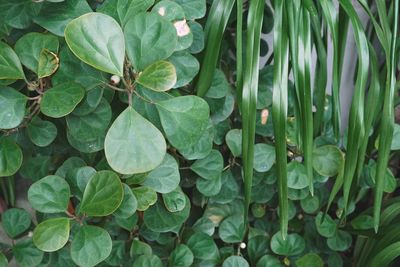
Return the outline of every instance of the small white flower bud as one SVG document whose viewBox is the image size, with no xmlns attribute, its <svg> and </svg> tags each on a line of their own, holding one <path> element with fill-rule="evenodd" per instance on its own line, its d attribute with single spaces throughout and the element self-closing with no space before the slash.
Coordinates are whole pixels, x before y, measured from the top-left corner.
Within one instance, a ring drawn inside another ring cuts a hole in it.
<svg viewBox="0 0 400 267">
<path fill-rule="evenodd" d="M 116 85 L 118 85 L 119 84 L 121 79 L 120 77 L 116 75 L 112 75 L 110 79 L 111 84 Z"/>
<path fill-rule="evenodd" d="M 246 243 L 242 242 L 241 241 L 240 246 L 241 249 L 245 249 L 246 247 Z"/>
</svg>

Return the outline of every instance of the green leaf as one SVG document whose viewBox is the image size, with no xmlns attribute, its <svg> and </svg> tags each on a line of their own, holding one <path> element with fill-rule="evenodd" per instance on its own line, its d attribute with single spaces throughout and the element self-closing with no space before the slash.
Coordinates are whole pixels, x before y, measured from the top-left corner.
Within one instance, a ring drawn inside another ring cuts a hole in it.
<svg viewBox="0 0 400 267">
<path fill-rule="evenodd" d="M 185 243 L 193 253 L 194 255 L 195 260 L 215 260 L 215 261 L 219 259 L 219 251 L 213 239 L 213 238 L 206 234 L 201 232 L 195 232 L 195 233 L 191 235 Z"/>
<path fill-rule="evenodd" d="M 136 71 L 141 71 L 154 62 L 168 58 L 174 51 L 177 44 L 177 35 L 176 30 L 172 24 L 172 23 L 155 13 L 146 13 L 144 12 L 129 18 L 124 27 L 124 31 L 126 43 L 126 48 L 128 56 L 132 64 Z"/>
<path fill-rule="evenodd" d="M 0 111 L 0 129 L 11 129 L 16 127 L 20 125 L 24 119 L 25 113 L 25 108 L 27 101 L 27 97 L 14 89 L 9 87 L 0 88 L 0 106 L 2 107 Z"/>
<path fill-rule="evenodd" d="M 142 185 L 149 187 L 153 189 L 157 192 L 165 194 L 170 192 L 177 188 L 179 184 L 180 180 L 180 175 L 178 165 L 175 159 L 170 155 L 166 154 L 162 163 L 158 167 L 153 170 L 147 175 L 145 176 L 144 181 Z"/>
<path fill-rule="evenodd" d="M 254 263 L 260 258 L 268 252 L 269 252 L 270 242 L 270 241 L 269 237 L 265 236 L 263 232 L 260 233 L 260 234 L 249 238 L 247 244 L 247 252 L 249 256 L 251 262 Z"/>
<path fill-rule="evenodd" d="M 33 208 L 38 211 L 45 213 L 53 213 L 64 212 L 67 208 L 70 196 L 70 188 L 67 182 L 62 178 L 58 176 L 54 175 L 49 175 L 32 184 L 28 191 L 28 199 Z"/>
<path fill-rule="evenodd" d="M 227 133 L 225 138 L 227 146 L 228 146 L 233 156 L 236 157 L 240 156 L 242 152 L 242 130 L 240 129 L 232 129 Z"/>
<path fill-rule="evenodd" d="M 206 157 L 211 151 L 213 146 L 214 132 L 214 128 L 211 122 L 210 121 L 207 127 L 207 128 L 196 144 L 189 148 L 182 150 L 178 151 L 184 156 L 185 159 L 192 160 L 201 159 Z"/>
<path fill-rule="evenodd" d="M 352 243 L 352 239 L 351 235 L 347 232 L 340 230 L 334 232 L 334 236 L 330 237 L 327 239 L 327 243 L 329 248 L 335 251 L 344 251 L 348 249 L 351 245 Z"/>
<path fill-rule="evenodd" d="M 65 29 L 65 39 L 69 47 L 77 57 L 86 63 L 102 71 L 120 76 L 123 76 L 123 68 L 125 52 L 125 43 L 123 33 L 118 23 L 110 16 L 99 13 L 95 13 L 91 12 L 81 16 L 78 18 L 71 21 Z"/>
<path fill-rule="evenodd" d="M 183 52 L 176 52 L 169 57 L 168 60 L 170 62 L 175 66 L 176 72 L 177 80 L 173 88 L 177 88 L 182 87 L 189 84 L 194 78 L 197 74 L 199 70 L 200 66 L 199 63 L 196 58 L 186 51 L 181 51 Z"/>
<path fill-rule="evenodd" d="M 32 25 L 32 20 L 39 12 L 43 4 L 35 2 L 23 0 L 17 0 L 13 1 L 0 1 L 0 17 L 10 26 L 17 29 L 25 29 Z"/>
<path fill-rule="evenodd" d="M 36 116 L 30 121 L 30 122 L 27 127 L 27 132 L 29 137 L 34 144 L 40 147 L 45 147 L 49 145 L 53 142 L 57 135 L 57 128 L 52 122 L 40 119 L 40 117 Z"/>
<path fill-rule="evenodd" d="M 187 197 L 186 200 L 186 204 L 183 210 L 172 213 L 167 210 L 164 205 L 160 200 L 154 205 L 144 212 L 144 223 L 150 230 L 163 233 L 166 232 L 174 231 L 182 225 L 188 218 L 191 206 L 190 201 Z"/>
<path fill-rule="evenodd" d="M 132 266 L 133 267 L 163 267 L 163 266 L 162 262 L 158 256 L 154 255 L 141 255 L 135 260 Z"/>
<path fill-rule="evenodd" d="M 152 8 L 152 12 L 156 12 L 160 15 L 162 16 L 166 19 L 170 21 L 174 21 L 181 20 L 185 18 L 185 14 L 183 9 L 180 5 L 175 2 L 167 0 L 163 0 L 159 2 Z"/>
<path fill-rule="evenodd" d="M 218 194 L 210 198 L 213 200 L 211 201 L 222 204 L 226 204 L 232 201 L 237 197 L 238 197 L 240 189 L 238 183 L 235 178 L 231 170 L 229 169 L 225 171 L 224 171 L 221 176 L 221 188 Z"/>
<path fill-rule="evenodd" d="M 53 53 L 57 53 L 59 46 L 59 42 L 57 37 L 53 35 L 34 32 L 31 32 L 24 35 L 16 42 L 15 47 L 15 51 L 19 57 L 22 64 L 35 73 L 38 74 L 39 66 L 39 60 L 40 56 L 44 49 Z"/>
<path fill-rule="evenodd" d="M 40 54 L 39 59 L 38 65 L 38 69 L 37 73 L 39 78 L 49 77 L 55 73 L 59 66 L 59 61 L 60 63 L 58 56 L 54 53 L 46 49 L 43 49 Z"/>
<path fill-rule="evenodd" d="M 138 202 L 130 187 L 128 185 L 124 184 L 123 183 L 124 192 L 124 196 L 120 206 L 119 207 L 114 213 L 114 217 L 115 216 L 122 218 L 127 218 L 132 216 L 136 211 L 138 204 Z"/>
<path fill-rule="evenodd" d="M 398 124 L 394 124 L 394 128 L 393 137 L 391 145 L 391 150 L 400 150 L 400 125 Z"/>
<path fill-rule="evenodd" d="M 0 141 L 0 177 L 5 177 L 14 175 L 20 168 L 22 164 L 23 158 L 23 156 L 21 148 L 15 143 L 11 140 L 7 138 L 1 138 Z"/>
<path fill-rule="evenodd" d="M 213 78 L 212 83 L 208 91 L 207 92 L 206 97 L 212 98 L 216 98 L 216 99 L 225 97 L 228 93 L 230 89 L 230 86 L 223 71 L 219 69 L 216 69 Z"/>
<path fill-rule="evenodd" d="M 243 257 L 239 256 L 230 256 L 223 262 L 222 267 L 249 267 L 249 265 L 248 263 Z"/>
<path fill-rule="evenodd" d="M 340 167 L 344 160 L 342 152 L 335 146 L 329 145 L 319 147 L 313 150 L 313 167 L 317 173 L 321 175 L 330 177 L 335 176 L 338 172 Z"/>
<path fill-rule="evenodd" d="M 197 174 L 203 178 L 209 180 L 210 180 L 214 179 L 220 175 L 223 169 L 224 160 L 221 154 L 218 150 L 212 150 L 205 158 L 197 160 L 192 164 L 190 168 Z"/>
<path fill-rule="evenodd" d="M 300 201 L 301 207 L 306 213 L 310 213 L 310 214 L 315 212 L 319 209 L 320 205 L 320 200 L 318 196 L 316 195 L 313 196 L 309 195 L 308 196 Z"/>
<path fill-rule="evenodd" d="M 33 241 L 36 246 L 41 250 L 47 252 L 52 252 L 56 251 L 60 249 L 67 243 L 69 239 L 70 225 L 70 218 L 54 218 L 45 221 L 39 224 L 35 229 L 33 233 Z"/>
<path fill-rule="evenodd" d="M 290 256 L 298 255 L 299 254 L 303 252 L 305 248 L 305 242 L 303 238 L 297 234 L 288 234 L 285 240 L 282 238 L 282 234 L 280 232 L 276 232 L 271 239 L 271 248 L 273 252 L 279 255 Z"/>
<path fill-rule="evenodd" d="M 199 192 L 203 195 L 207 197 L 209 197 L 217 195 L 220 191 L 222 186 L 222 182 L 221 175 L 217 175 L 219 176 L 214 177 L 211 179 L 204 179 L 199 177 L 196 182 L 196 187 Z"/>
<path fill-rule="evenodd" d="M 0 80 L 5 79 L 24 79 L 25 77 L 20 61 L 18 57 L 14 51 L 5 43 L 4 42 L 0 42 L 0 56 L 1 54 L 0 63 Z"/>
<path fill-rule="evenodd" d="M 198 19 L 204 17 L 206 13 L 206 1 L 204 0 L 176 0 L 174 1 L 181 5 L 185 12 L 186 18 L 188 20 Z"/>
<path fill-rule="evenodd" d="M 288 164 L 287 168 L 288 174 L 288 187 L 294 189 L 302 189 L 307 187 L 308 185 L 308 179 L 305 166 L 297 161 L 293 161 Z"/>
<path fill-rule="evenodd" d="M 1 218 L 1 222 L 4 230 L 7 234 L 9 236 L 14 239 L 16 237 L 24 232 L 30 227 L 31 223 L 31 218 L 29 213 L 23 209 L 16 208 L 12 208 L 7 210 L 2 214 Z"/>
<path fill-rule="evenodd" d="M 178 244 L 180 245 L 176 246 L 169 256 L 169 266 L 174 267 L 189 267 L 193 264 L 194 256 L 191 250 L 187 246 L 183 244 Z"/>
<path fill-rule="evenodd" d="M 89 216 L 106 216 L 111 214 L 118 209 L 123 199 L 124 189 L 118 175 L 111 171 L 103 170 L 105 171 L 100 171 L 93 175 L 89 181 L 85 189 L 80 208 L 80 212 L 88 215 Z"/>
<path fill-rule="evenodd" d="M 275 154 L 275 149 L 273 146 L 265 144 L 260 143 L 255 145 L 254 150 L 254 169 L 258 172 L 266 172 L 271 169 L 272 166 L 275 162 L 276 157 Z"/>
<path fill-rule="evenodd" d="M 72 195 L 80 200 L 82 200 L 83 195 L 86 187 L 89 181 L 92 177 L 92 176 L 96 174 L 96 170 L 94 168 L 87 166 L 82 166 L 84 167 L 79 167 L 71 169 L 67 172 L 67 174 L 65 178 L 66 180 L 69 184 L 71 188 L 71 191 Z"/>
<path fill-rule="evenodd" d="M 144 86 L 145 87 L 155 91 L 160 92 L 166 91 L 172 88 L 175 84 L 177 79 L 176 72 L 174 65 L 166 61 L 158 61 L 145 68 L 143 72 L 139 73 L 138 78 L 137 76 L 136 82 Z"/>
<path fill-rule="evenodd" d="M 296 260 L 296 265 L 299 267 L 322 267 L 324 266 L 324 262 L 323 261 L 317 254 L 313 253 L 309 253 Z"/>
<path fill-rule="evenodd" d="M 315 218 L 315 223 L 318 233 L 323 236 L 328 238 L 332 237 L 336 234 L 337 230 L 337 225 L 333 219 L 327 214 L 325 216 L 324 220 L 322 221 L 323 214 L 321 211 Z"/>
<path fill-rule="evenodd" d="M 235 215 L 234 216 L 230 216 L 224 219 L 220 225 L 219 228 L 219 236 L 224 242 L 229 243 L 237 243 L 242 241 L 244 237 L 245 232 L 245 228 L 243 220 L 243 218 Z"/>
<path fill-rule="evenodd" d="M 75 235 L 72 242 L 71 247 L 71 256 L 74 262 L 78 265 L 84 267 L 91 267 L 96 265 L 106 259 L 110 255 L 112 248 L 112 241 L 110 236 L 107 231 L 97 226 L 92 226 L 86 225 L 81 227 L 79 231 Z"/>
<path fill-rule="evenodd" d="M 151 255 L 152 253 L 152 248 L 148 244 L 137 239 L 133 239 L 132 244 L 130 250 L 130 255 L 133 259 L 135 256 L 142 255 Z"/>
<path fill-rule="evenodd" d="M 8 260 L 4 254 L 0 252 L 0 267 L 5 267 L 9 266 Z"/>
<path fill-rule="evenodd" d="M 193 40 L 192 44 L 189 48 L 188 51 L 193 54 L 196 54 L 200 52 L 204 49 L 204 34 L 202 26 L 198 23 L 194 21 L 189 21 L 188 23 L 190 28 L 193 35 Z"/>
<path fill-rule="evenodd" d="M 202 99 L 196 96 L 183 96 L 161 101 L 157 103 L 157 107 L 162 125 L 168 139 L 171 144 L 178 149 L 186 149 L 196 144 L 200 139 L 207 127 L 209 116 L 209 108 L 206 102 Z"/>
<path fill-rule="evenodd" d="M 170 192 L 165 194 L 162 194 L 163 201 L 165 206 L 168 211 L 172 212 L 176 212 L 181 211 L 185 208 L 186 204 L 186 197 L 181 188 L 178 187 L 178 188 L 173 191 Z"/>
<path fill-rule="evenodd" d="M 41 99 L 40 106 L 41 112 L 49 117 L 58 118 L 65 116 L 72 112 L 75 108 L 81 101 L 84 97 L 85 91 L 81 86 L 75 83 L 69 82 L 55 86 L 44 93 Z"/>
<path fill-rule="evenodd" d="M 145 211 L 146 210 L 151 206 L 155 204 L 157 200 L 157 193 L 151 188 L 144 186 L 140 186 L 142 187 L 137 187 L 132 189 L 133 192 L 138 202 L 137 209 L 137 210 L 141 211 Z"/>
<path fill-rule="evenodd" d="M 283 266 L 279 260 L 275 257 L 271 255 L 264 255 L 264 256 L 260 258 L 256 265 L 256 267 L 281 267 Z"/>
<path fill-rule="evenodd" d="M 117 118 L 113 123 L 108 131 L 105 141 L 105 155 L 110 166 L 116 171 L 123 174 L 132 174 L 148 172 L 154 169 L 162 163 L 166 153 L 166 145 L 165 140 L 160 131 L 152 124 L 137 113 L 132 107 L 127 107 Z"/>
<path fill-rule="evenodd" d="M 30 238 L 28 239 L 24 239 L 19 241 L 12 247 L 12 251 L 18 265 L 18 266 L 23 267 L 27 267 L 38 266 L 42 261 L 44 254 L 44 252 L 37 249 Z"/>
</svg>

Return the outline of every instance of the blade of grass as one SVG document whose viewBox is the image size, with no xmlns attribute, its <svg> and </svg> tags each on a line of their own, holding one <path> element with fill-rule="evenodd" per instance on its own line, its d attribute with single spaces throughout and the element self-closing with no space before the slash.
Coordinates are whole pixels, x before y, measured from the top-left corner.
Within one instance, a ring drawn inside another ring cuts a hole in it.
<svg viewBox="0 0 400 267">
<path fill-rule="evenodd" d="M 205 96 L 211 85 L 213 78 L 215 70 L 217 66 L 222 38 L 232 10 L 235 0 L 221 0 L 219 1 L 213 1 L 208 18 L 206 23 L 205 30 L 205 40 L 206 44 L 202 60 L 201 65 L 200 71 L 196 83 L 195 90 L 198 96 Z"/>
<path fill-rule="evenodd" d="M 236 97 L 239 108 L 240 110 L 241 108 L 243 84 L 243 53 L 242 55 L 243 49 L 243 37 L 242 39 L 243 33 L 243 0 L 238 0 L 236 1 L 237 9 L 237 13 L 236 36 L 236 86 L 237 90 L 236 93 Z"/>
<path fill-rule="evenodd" d="M 278 181 L 280 220 L 280 228 L 283 239 L 286 239 L 288 227 L 288 199 L 287 176 L 287 158 L 286 135 L 286 125 L 288 102 L 288 66 L 289 48 L 287 32 L 287 18 L 285 12 L 285 0 L 274 0 L 275 7 L 274 32 L 274 67 L 273 90 L 272 116 L 273 120 L 274 132 L 276 147 L 276 158 Z"/>
<path fill-rule="evenodd" d="M 255 130 L 256 124 L 256 110 L 258 83 L 259 71 L 260 46 L 261 28 L 262 28 L 265 0 L 255 0 L 250 2 L 247 21 L 246 55 L 246 59 L 243 80 L 242 111 L 242 121 L 243 125 L 242 140 L 242 148 L 244 176 L 245 200 L 245 214 L 244 218 L 246 225 L 248 218 L 248 212 L 251 200 L 251 193 L 253 173 L 254 157 Z"/>
<path fill-rule="evenodd" d="M 385 90 L 385 96 L 381 121 L 379 132 L 379 141 L 378 158 L 376 170 L 375 183 L 374 212 L 374 228 L 377 233 L 379 227 L 381 206 L 383 194 L 384 178 L 389 158 L 391 144 L 393 135 L 394 125 L 394 108 L 393 104 L 395 89 L 396 78 L 395 75 L 397 61 L 395 59 L 395 54 L 398 26 L 399 0 L 395 0 L 394 7 L 393 30 L 391 34 L 386 33 L 386 36 L 391 40 L 390 49 L 390 54 L 386 56 L 387 76 Z M 386 22 L 382 17 L 386 17 L 379 12 L 380 17 L 384 30 Z M 379 3 L 378 5 L 378 12 L 379 10 Z"/>
<path fill-rule="evenodd" d="M 400 256 L 400 242 L 396 242 L 386 247 L 377 254 L 372 260 L 369 265 L 370 266 L 388 266 L 393 260 L 399 256 Z"/>
</svg>

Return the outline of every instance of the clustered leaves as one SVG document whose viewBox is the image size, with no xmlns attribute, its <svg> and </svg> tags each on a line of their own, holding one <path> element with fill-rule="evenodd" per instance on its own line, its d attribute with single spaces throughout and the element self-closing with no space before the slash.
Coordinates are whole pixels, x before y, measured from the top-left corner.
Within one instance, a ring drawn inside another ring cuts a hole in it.
<svg viewBox="0 0 400 267">
<path fill-rule="evenodd" d="M 261 0 L 244 1 L 168 0 L 52 0 L 38 1 L 22 0 L 0 1 L 0 148 L 1 206 L 11 206 L 1 213 L 1 224 L 8 238 L 0 241 L 0 267 L 15 263 L 19 266 L 150 266 L 155 267 L 230 266 L 341 266 L 389 263 L 396 257 L 400 239 L 392 222 L 400 217 L 399 201 L 385 202 L 380 214 L 382 192 L 393 193 L 397 188 L 398 167 L 387 169 L 387 162 L 398 162 L 400 126 L 392 123 L 396 76 L 396 25 L 392 31 L 383 14 L 398 9 L 398 0 L 387 9 L 384 1 L 378 0 L 379 25 L 366 2 L 359 0 L 373 21 L 373 27 L 385 53 L 387 63 L 379 67 L 371 43 L 375 35 L 367 36 L 350 1 L 341 0 L 338 12 L 332 1 L 294 1 L 276 0 L 271 4 Z M 338 101 L 344 38 L 350 20 L 361 57 L 347 135 L 340 136 L 340 105 Z M 334 56 L 332 96 L 326 95 L 327 62 L 326 58 L 328 35 L 333 40 Z M 268 53 L 269 46 L 261 36 L 273 32 L 274 36 L 273 54 Z M 374 211 L 359 207 L 369 207 L 369 191 L 376 191 Z M 386 74 L 388 81 L 385 96 L 378 91 Z M 367 80 L 369 55 L 372 55 L 371 82 Z M 311 51 L 316 48 L 318 63 L 313 67 Z M 365 91 L 370 100 L 365 102 L 375 109 L 364 108 Z M 372 231 L 378 225 L 383 228 L 378 236 Z M 311 82 L 311 68 L 316 72 L 315 82 Z M 398 15 L 392 13 L 391 19 L 396 23 Z M 344 196 L 338 194 L 343 184 Z M 374 98 L 379 98 L 380 103 L 372 103 Z M 366 112 L 367 123 L 361 120 Z"/>
</svg>

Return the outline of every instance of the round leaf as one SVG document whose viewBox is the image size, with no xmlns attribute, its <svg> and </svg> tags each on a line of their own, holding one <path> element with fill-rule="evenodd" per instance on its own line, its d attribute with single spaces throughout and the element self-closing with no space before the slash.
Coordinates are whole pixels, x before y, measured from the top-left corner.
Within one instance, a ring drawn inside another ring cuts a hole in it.
<svg viewBox="0 0 400 267">
<path fill-rule="evenodd" d="M 194 172 L 200 176 L 205 179 L 210 180 L 214 179 L 220 175 L 223 169 L 223 158 L 221 154 L 218 150 L 212 150 L 208 156 L 202 159 L 197 160 L 192 164 L 191 168 Z"/>
<path fill-rule="evenodd" d="M 231 129 L 226 135 L 225 139 L 228 146 L 233 156 L 237 157 L 241 155 L 242 151 L 242 130 L 238 129 Z"/>
<path fill-rule="evenodd" d="M 189 267 L 193 264 L 194 256 L 192 252 L 187 246 L 183 244 L 179 244 L 171 253 L 169 257 L 169 261 L 171 266 L 178 267 Z"/>
<path fill-rule="evenodd" d="M 112 246 L 112 241 L 110 236 L 107 231 L 97 226 L 93 226 L 85 225 L 77 232 L 73 239 L 71 246 L 71 256 L 74 262 L 78 265 L 84 267 L 91 267 L 96 265 L 104 260 L 111 254 Z"/>
<path fill-rule="evenodd" d="M 168 211 L 172 212 L 176 212 L 181 211 L 185 208 L 186 204 L 186 200 L 187 200 L 185 195 L 179 187 L 178 188 L 171 192 L 164 194 L 162 194 L 163 201 L 165 206 Z"/>
<path fill-rule="evenodd" d="M 50 117 L 59 118 L 67 115 L 72 112 L 75 108 L 81 101 L 84 97 L 85 91 L 81 86 L 75 83 L 68 82 L 56 86 L 45 92 L 42 97 L 40 104 L 40 108 L 42 113 Z"/>
<path fill-rule="evenodd" d="M 28 199 L 33 208 L 41 212 L 46 213 L 53 213 L 64 212 L 67 208 L 70 196 L 70 188 L 67 182 L 62 178 L 58 176 L 53 175 L 49 175 L 32 184 L 28 191 Z"/>
<path fill-rule="evenodd" d="M 42 261 L 44 254 L 44 252 L 36 248 L 32 241 L 32 239 L 28 238 L 30 239 L 23 239 L 19 241 L 12 247 L 12 251 L 18 265 L 18 266 L 23 267 L 27 267 L 38 266 Z"/>
<path fill-rule="evenodd" d="M 14 238 L 26 231 L 30 226 L 31 224 L 31 218 L 29 213 L 23 209 L 16 208 L 12 208 L 7 210 L 2 214 L 1 219 L 4 231 L 12 238 Z"/>
<path fill-rule="evenodd" d="M 244 222 L 243 217 L 241 217 L 234 215 L 235 216 L 230 216 L 223 220 L 219 227 L 219 235 L 222 240 L 227 243 L 237 243 L 242 241 L 244 237 L 245 231 Z"/>
<path fill-rule="evenodd" d="M 154 255 L 142 255 L 138 257 L 133 264 L 132 267 L 163 267 L 163 266 L 162 262 L 158 256 Z"/>
<path fill-rule="evenodd" d="M 125 43 L 123 33 L 118 23 L 111 17 L 104 14 L 91 12 L 81 16 L 71 21 L 65 29 L 65 39 L 72 52 L 80 59 L 86 63 L 102 71 L 120 76 L 123 76 L 123 68 L 125 52 Z"/>
<path fill-rule="evenodd" d="M 337 230 L 337 225 L 333 219 L 327 214 L 325 216 L 324 220 L 322 221 L 323 214 L 321 211 L 315 218 L 315 223 L 318 233 L 323 236 L 329 238 L 329 237 L 333 237 L 336 234 Z"/>
<path fill-rule="evenodd" d="M 5 79 L 24 79 L 25 77 L 20 61 L 17 55 L 6 43 L 2 42 L 0 42 L 0 80 Z"/>
<path fill-rule="evenodd" d="M 105 154 L 108 162 L 111 167 L 118 172 L 124 174 L 128 174 L 143 173 L 154 169 L 161 164 L 166 153 L 166 146 L 165 139 L 157 128 L 137 113 L 132 107 L 129 107 L 119 115 L 108 131 L 105 141 Z"/>
<path fill-rule="evenodd" d="M 0 107 L 1 105 L 0 114 L 0 129 L 11 129 L 16 127 L 20 125 L 25 115 L 25 108 L 27 100 L 27 97 L 14 89 L 9 87 L 0 88 Z"/>
<path fill-rule="evenodd" d="M 39 224 L 35 229 L 33 233 L 33 241 L 36 246 L 41 250 L 47 252 L 51 252 L 56 251 L 60 249 L 67 243 L 69 238 L 70 224 L 70 219 L 66 218 L 54 218 L 45 221 Z"/>
<path fill-rule="evenodd" d="M 80 212 L 88 215 L 89 216 L 106 216 L 112 214 L 120 205 L 123 199 L 123 194 L 124 190 L 122 184 L 118 175 L 111 171 L 104 170 L 106 171 L 100 171 L 93 175 L 85 189 L 80 208 Z"/>
<path fill-rule="evenodd" d="M 339 230 L 340 231 L 335 231 L 335 235 L 327 239 L 327 244 L 329 248 L 335 251 L 344 251 L 348 249 L 351 245 L 352 243 L 352 239 L 351 235 L 347 232 Z"/>
<path fill-rule="evenodd" d="M 279 260 L 275 257 L 271 255 L 263 255 L 259 260 L 256 265 L 256 267 L 283 267 L 283 266 Z"/>
<path fill-rule="evenodd" d="M 271 169 L 272 165 L 274 164 L 276 155 L 275 154 L 275 149 L 272 145 L 263 144 L 259 143 L 261 144 L 256 144 L 254 148 L 254 169 L 258 172 L 266 172 Z"/>
<path fill-rule="evenodd" d="M 183 52 L 176 52 L 170 57 L 167 59 L 175 66 L 176 72 L 177 80 L 173 88 L 177 88 L 182 87 L 190 83 L 197 74 L 199 70 L 200 66 L 200 65 L 196 58 L 189 53 L 185 51 L 181 51 Z"/>
<path fill-rule="evenodd" d="M 281 232 L 276 232 L 278 233 L 274 234 L 271 240 L 271 248 L 273 252 L 279 255 L 288 256 L 292 256 L 297 255 L 303 252 L 305 248 L 305 242 L 303 238 L 297 234 L 291 234 L 287 235 L 286 240 L 283 240 Z"/>
<path fill-rule="evenodd" d="M 223 262 L 222 267 L 249 267 L 249 265 L 248 263 L 243 257 L 239 256 L 230 256 Z"/>
<path fill-rule="evenodd" d="M 114 212 L 114 215 L 121 218 L 126 218 L 130 217 L 136 212 L 137 206 L 138 205 L 137 200 L 131 189 L 128 185 L 124 184 L 123 183 L 124 191 L 124 196 L 121 204 L 118 209 Z"/>
<path fill-rule="evenodd" d="M 57 135 L 57 129 L 56 127 L 52 122 L 48 121 L 42 120 L 37 116 L 35 116 L 28 125 L 27 130 L 28 135 L 32 142 L 36 145 L 42 147 L 48 146 L 49 145 L 53 142 Z"/>
<path fill-rule="evenodd" d="M 14 175 L 20 168 L 22 164 L 23 158 L 23 154 L 21 148 L 15 143 L 11 140 L 7 138 L 1 138 L 0 141 L 0 177 L 5 177 Z"/>
<path fill-rule="evenodd" d="M 176 72 L 174 65 L 166 61 L 158 61 L 145 68 L 144 71 L 140 73 L 136 80 L 136 82 L 149 89 L 160 92 L 170 90 L 175 84 L 177 79 Z"/>
<path fill-rule="evenodd" d="M 330 177 L 335 176 L 338 172 L 341 165 L 343 161 L 343 155 L 339 148 L 335 146 L 331 145 L 327 145 L 314 149 L 313 154 L 313 167 L 317 173 L 321 175 Z"/>
<path fill-rule="evenodd" d="M 323 261 L 317 254 L 313 253 L 309 253 L 296 260 L 296 266 L 301 267 L 322 267 L 324 266 L 324 262 Z"/>
<path fill-rule="evenodd" d="M 287 168 L 288 176 L 287 181 L 287 185 L 289 188 L 296 189 L 302 189 L 307 187 L 308 185 L 308 179 L 305 167 L 299 162 L 297 161 L 293 161 L 288 164 Z"/>
<path fill-rule="evenodd" d="M 219 258 L 219 252 L 217 247 L 213 239 L 213 238 L 206 234 L 201 232 L 196 232 L 190 236 L 186 242 L 186 244 L 193 253 L 194 255 L 195 260 L 218 260 Z"/>
<path fill-rule="evenodd" d="M 157 193 L 151 188 L 144 186 L 140 186 L 142 187 L 138 187 L 131 189 L 134 194 L 138 202 L 137 209 L 137 210 L 142 211 L 143 211 L 147 210 L 150 206 L 155 204 L 157 200 Z"/>
<path fill-rule="evenodd" d="M 206 102 L 202 98 L 195 96 L 180 96 L 182 97 L 177 97 L 167 100 L 158 102 L 156 107 L 157 107 L 162 125 L 168 140 L 172 145 L 178 149 L 186 149 L 196 144 L 200 139 L 208 125 L 209 113 L 209 108 Z"/>
</svg>

